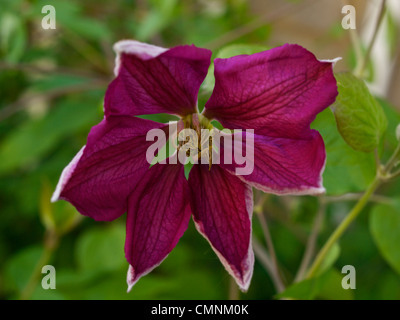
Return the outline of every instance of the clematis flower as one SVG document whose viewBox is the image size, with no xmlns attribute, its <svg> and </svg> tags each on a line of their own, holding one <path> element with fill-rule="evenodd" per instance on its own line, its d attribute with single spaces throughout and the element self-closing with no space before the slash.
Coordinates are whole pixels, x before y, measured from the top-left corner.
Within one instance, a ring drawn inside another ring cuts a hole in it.
<svg viewBox="0 0 400 320">
<path fill-rule="evenodd" d="M 200 86 L 206 76 L 210 63 L 211 51 L 193 46 L 179 46 L 167 49 L 134 41 L 117 42 L 114 48 L 117 54 L 115 72 L 116 77 L 107 88 L 104 105 L 105 118 L 91 129 L 86 144 L 63 171 L 51 201 L 63 199 L 72 203 L 81 214 L 103 222 L 113 220 L 127 212 L 125 255 L 130 265 L 127 278 L 129 289 L 142 277 L 159 265 L 173 249 L 187 228 L 191 215 L 197 229 L 208 241 L 227 271 L 232 275 L 242 290 L 248 290 L 253 271 L 254 257 L 251 241 L 251 221 L 253 208 L 252 187 L 277 195 L 294 195 L 317 194 L 324 192 L 322 177 L 326 157 L 324 143 L 319 133 L 309 127 L 317 114 L 333 103 L 337 94 L 337 88 L 332 69 L 333 61 L 320 61 L 311 53 L 300 46 L 287 44 L 277 48 L 259 53 L 215 60 L 215 88 L 202 114 L 198 116 L 197 97 Z M 210 125 L 210 120 L 216 119 L 227 129 L 253 129 L 254 133 L 239 133 L 254 142 L 254 170 L 248 175 L 235 175 L 236 164 L 198 164 L 193 167 L 187 181 L 182 164 L 157 164 L 150 166 L 146 159 L 146 151 L 153 142 L 146 140 L 146 132 L 156 128 L 168 132 L 168 125 L 140 118 L 135 116 L 159 113 L 167 113 L 179 116 L 184 126 L 197 130 Z"/>
</svg>

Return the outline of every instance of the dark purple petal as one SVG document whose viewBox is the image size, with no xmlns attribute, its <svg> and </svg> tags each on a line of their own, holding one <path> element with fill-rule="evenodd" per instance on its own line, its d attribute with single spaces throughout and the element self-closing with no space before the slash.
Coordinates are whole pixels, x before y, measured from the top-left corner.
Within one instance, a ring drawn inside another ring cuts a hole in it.
<svg viewBox="0 0 400 320">
<path fill-rule="evenodd" d="M 229 144 L 223 145 L 221 153 L 222 157 L 226 148 L 232 154 L 233 164 L 228 164 L 222 159 L 220 166 L 227 170 L 233 174 L 238 174 L 237 168 L 243 168 L 246 164 L 238 165 L 235 160 L 237 156 L 236 154 L 240 153 L 247 157 L 247 169 L 243 175 L 237 175 L 241 180 L 265 192 L 281 195 L 286 194 L 294 194 L 298 195 L 311 194 L 320 194 L 325 192 L 322 183 L 322 174 L 325 166 L 326 154 L 323 140 L 319 133 L 314 130 L 310 130 L 308 135 L 301 139 L 276 138 L 243 132 L 235 135 L 241 135 L 243 145 L 233 149 Z M 254 146 L 254 151 L 247 155 L 244 148 L 245 143 L 252 143 Z"/>
<path fill-rule="evenodd" d="M 219 167 L 214 165 L 209 169 L 208 165 L 195 165 L 190 172 L 189 179 L 189 184 L 191 191 L 191 206 L 197 230 L 208 240 L 227 271 L 232 275 L 242 290 L 246 291 L 249 286 L 252 275 L 254 263 L 254 256 L 251 244 L 251 220 L 253 203 L 252 198 L 252 188 L 240 181 L 238 178 Z"/>
<path fill-rule="evenodd" d="M 254 129 L 256 134 L 260 134 L 277 137 L 286 137 L 290 138 L 303 137 L 303 132 L 307 130 L 317 114 L 333 103 L 337 94 L 337 88 L 332 69 L 333 61 L 318 61 L 313 54 L 300 46 L 287 44 L 281 47 L 248 56 L 243 55 L 227 59 L 215 59 L 215 76 L 216 82 L 213 94 L 206 105 L 205 116 L 217 119 L 224 127 L 232 129 Z"/>
<path fill-rule="evenodd" d="M 211 56 L 211 51 L 193 46 L 178 46 L 170 49 L 166 49 L 134 41 L 120 41 L 114 47 L 117 53 L 116 72 L 117 77 L 108 87 L 105 98 L 105 115 L 138 115 L 164 113 L 179 115 L 184 115 L 196 112 L 198 91 L 207 73 Z"/>
<path fill-rule="evenodd" d="M 149 130 L 156 128 L 166 128 L 166 125 L 147 120 L 131 117 L 120 117 L 108 117 L 92 128 L 89 134 L 87 144 L 64 170 L 51 201 L 63 199 L 72 203 L 80 213 L 98 220 L 113 220 L 126 212 L 128 196 L 150 166 L 146 159 L 146 150 L 154 141 L 146 141 L 146 135 Z"/>
<path fill-rule="evenodd" d="M 150 168 L 132 193 L 128 205 L 127 228 L 127 234 L 125 246 L 126 257 L 130 265 L 127 278 L 129 289 L 138 281 L 140 277 L 147 274 L 161 263 L 175 246 L 182 235 L 187 228 L 190 217 L 189 192 L 183 166 L 179 164 L 174 165 L 168 164 L 156 164 Z"/>
</svg>

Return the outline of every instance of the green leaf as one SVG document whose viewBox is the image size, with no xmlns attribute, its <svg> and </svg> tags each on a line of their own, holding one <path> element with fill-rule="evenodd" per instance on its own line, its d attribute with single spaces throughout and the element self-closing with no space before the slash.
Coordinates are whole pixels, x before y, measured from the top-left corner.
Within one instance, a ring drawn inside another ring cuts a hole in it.
<svg viewBox="0 0 400 320">
<path fill-rule="evenodd" d="M 31 164 L 49 151 L 64 137 L 75 132 L 80 129 L 94 124 L 98 118 L 98 111 L 96 107 L 85 104 L 84 101 L 65 101 L 54 106 L 50 113 L 41 119 L 29 120 L 13 130 L 0 144 L 0 175 L 17 168 Z"/>
<path fill-rule="evenodd" d="M 148 14 L 141 24 L 138 27 L 136 33 L 136 38 L 142 41 L 146 41 L 147 40 L 168 26 L 168 25 L 172 20 L 175 10 L 177 6 L 177 0 L 153 0 L 152 3 L 153 8 Z"/>
<path fill-rule="evenodd" d="M 300 282 L 294 284 L 289 287 L 283 292 L 274 297 L 277 298 L 284 298 L 305 300 L 320 299 L 330 299 L 334 300 L 339 299 L 344 300 L 348 300 L 353 298 L 353 294 L 350 290 L 346 290 L 342 288 L 341 283 L 343 276 L 336 270 L 330 270 L 317 277 L 310 279 L 306 279 Z"/>
<path fill-rule="evenodd" d="M 353 75 L 349 73 L 340 73 L 335 75 L 337 81 L 339 94 L 336 101 L 332 107 L 337 123 L 338 128 L 345 141 L 355 150 L 366 152 L 371 152 L 378 147 L 382 137 L 387 127 L 387 120 L 383 111 L 380 105 L 370 93 L 364 82 Z"/>
<path fill-rule="evenodd" d="M 86 85 L 89 83 L 90 79 L 83 77 L 79 76 L 62 74 L 63 75 L 55 74 L 50 75 L 46 75 L 45 77 L 39 79 L 32 84 L 30 88 L 32 91 L 39 92 L 45 92 L 57 89 L 60 89 L 70 87 L 74 87 L 82 85 Z"/>
<path fill-rule="evenodd" d="M 5 278 L 5 285 L 10 289 L 21 291 L 25 287 L 29 280 L 32 273 L 40 259 L 44 249 L 39 246 L 32 246 L 27 248 L 23 249 L 17 253 L 9 260 L 5 266 L 4 274 Z"/>
<path fill-rule="evenodd" d="M 328 252 L 325 258 L 320 266 L 317 270 L 316 275 L 321 275 L 325 272 L 330 269 L 339 257 L 340 255 L 340 247 L 336 242 Z"/>
<path fill-rule="evenodd" d="M 350 289 L 343 289 L 342 284 L 342 280 L 345 275 L 334 269 L 328 272 L 320 291 L 317 296 L 319 299 L 336 300 L 350 300 L 354 299 L 354 291 Z"/>
<path fill-rule="evenodd" d="M 126 263 L 124 256 L 125 227 L 121 225 L 115 224 L 113 226 L 106 228 L 94 228 L 83 234 L 78 240 L 76 248 L 76 257 L 79 267 L 83 270 L 89 270 L 101 272 L 102 271 L 110 271 L 119 269 L 125 265 Z"/>
<path fill-rule="evenodd" d="M 375 176 L 375 162 L 373 154 L 357 151 L 351 148 L 343 139 L 337 130 L 335 120 L 332 112 L 329 108 L 318 114 L 316 119 L 312 124 L 312 128 L 318 130 L 321 134 L 324 140 L 327 154 L 327 161 L 323 177 L 323 182 L 328 194 L 341 194 L 351 192 L 363 191 L 371 182 Z"/>
<path fill-rule="evenodd" d="M 7 12 L 2 13 L 0 17 L 0 52 L 5 55 L 5 60 L 9 62 L 18 62 L 23 55 L 25 50 L 27 39 L 26 29 L 22 20 L 21 17 L 13 13 L 5 11 Z"/>
<path fill-rule="evenodd" d="M 395 200 L 392 205 L 384 204 L 376 205 L 371 212 L 369 224 L 373 238 L 381 254 L 391 267 L 400 274 L 400 204 L 400 200 Z"/>
<path fill-rule="evenodd" d="M 189 161 L 185 166 L 184 164 L 184 172 L 186 179 L 187 181 L 189 177 L 189 174 L 194 165 L 193 163 Z"/>
<path fill-rule="evenodd" d="M 276 296 L 277 299 L 285 298 L 296 299 L 306 300 L 310 300 L 314 299 L 320 290 L 321 290 L 324 279 L 324 277 L 315 277 L 315 278 L 303 280 L 290 286 L 284 291 Z"/>
</svg>

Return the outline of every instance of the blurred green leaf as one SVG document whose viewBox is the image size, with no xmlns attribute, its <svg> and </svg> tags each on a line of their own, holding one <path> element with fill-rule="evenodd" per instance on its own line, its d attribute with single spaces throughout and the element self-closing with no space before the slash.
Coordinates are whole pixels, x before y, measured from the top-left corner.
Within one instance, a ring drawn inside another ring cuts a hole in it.
<svg viewBox="0 0 400 320">
<path fill-rule="evenodd" d="M 42 185 L 41 195 L 40 198 L 40 202 L 39 213 L 42 224 L 44 225 L 47 230 L 55 230 L 55 223 L 53 214 L 53 210 L 51 205 L 50 200 L 52 192 L 49 182 L 45 180 Z"/>
<path fill-rule="evenodd" d="M 336 242 L 329 251 L 326 256 L 322 263 L 316 272 L 316 276 L 321 275 L 325 272 L 331 268 L 338 258 L 340 254 L 340 247 Z"/>
<path fill-rule="evenodd" d="M 321 290 L 324 282 L 327 278 L 327 273 L 324 275 L 301 281 L 290 286 L 276 296 L 277 299 L 286 298 L 305 300 L 310 300 L 314 299 Z"/>
<path fill-rule="evenodd" d="M 36 80 L 30 87 L 32 91 L 39 92 L 45 92 L 61 88 L 72 87 L 88 84 L 90 80 L 84 77 L 76 76 L 72 75 L 58 74 L 50 74 L 43 78 Z"/>
<path fill-rule="evenodd" d="M 65 136 L 76 132 L 82 128 L 94 123 L 99 117 L 95 106 L 86 105 L 83 101 L 79 102 L 71 100 L 65 100 L 61 103 L 53 107 L 54 109 L 42 119 L 26 121 L 4 138 L 0 145 L 0 175 L 4 174 L 19 167 L 28 165 L 45 154 L 59 142 Z"/>
<path fill-rule="evenodd" d="M 277 295 L 276 298 L 287 298 L 305 300 L 311 300 L 316 298 L 321 299 L 334 300 L 339 299 L 344 300 L 348 300 L 353 298 L 353 294 L 350 290 L 346 290 L 342 288 L 341 283 L 343 277 L 338 271 L 334 270 L 330 270 L 317 277 L 311 279 L 307 279 L 300 282 L 296 283 L 289 287 L 283 292 Z"/>
<path fill-rule="evenodd" d="M 21 17 L 15 14 L 10 12 L 5 11 L 0 13 L 0 49 L 2 54 L 7 62 L 14 63 L 19 61 L 23 55 L 26 47 L 27 38 L 26 29 L 23 21 Z"/>
<path fill-rule="evenodd" d="M 177 7 L 177 0 L 153 0 L 150 1 L 152 8 L 147 15 L 143 21 L 138 27 L 136 33 L 136 39 L 143 41 L 149 40 L 153 36 L 163 30 L 170 22 L 173 16 L 175 8 Z"/>
<path fill-rule="evenodd" d="M 364 191 L 375 176 L 375 164 L 374 155 L 354 150 L 350 146 L 346 144 L 342 137 L 338 132 L 333 114 L 329 108 L 318 114 L 316 119 L 312 124 L 312 128 L 318 130 L 321 134 L 324 140 L 327 154 L 327 161 L 323 177 L 323 182 L 328 194 L 343 194 L 349 192 Z"/>
<path fill-rule="evenodd" d="M 76 247 L 76 257 L 79 267 L 83 270 L 90 270 L 99 272 L 104 271 L 110 271 L 118 269 L 125 265 L 127 266 L 124 255 L 125 227 L 119 224 L 115 224 L 104 229 L 99 227 L 91 229 L 83 234 L 78 240 Z"/>
<path fill-rule="evenodd" d="M 400 200 L 395 200 L 392 205 L 384 204 L 376 205 L 371 212 L 369 226 L 375 242 L 382 255 L 391 267 L 400 274 L 400 204 Z"/>
<path fill-rule="evenodd" d="M 43 248 L 36 246 L 32 246 L 22 250 L 18 252 L 6 263 L 5 268 L 5 276 L 6 286 L 10 289 L 21 291 L 25 287 L 43 252 Z"/>
<path fill-rule="evenodd" d="M 337 82 L 339 94 L 332 108 L 334 112 L 338 128 L 345 141 L 354 149 L 358 151 L 370 152 L 377 148 L 387 127 L 387 120 L 381 107 L 371 94 L 364 82 L 350 73 L 340 73 L 335 75 Z"/>
<path fill-rule="evenodd" d="M 111 37 L 111 33 L 107 25 L 100 20 L 86 16 L 82 11 L 82 6 L 73 1 L 56 0 L 58 2 L 52 3 L 56 10 L 57 29 L 60 25 L 70 32 L 73 32 L 89 40 L 95 40 L 97 41 L 106 39 L 108 41 Z M 39 15 L 40 19 L 45 16 L 41 12 L 42 7 L 49 4 L 47 0 L 40 0 L 35 2 L 32 12 L 33 15 Z"/>
<path fill-rule="evenodd" d="M 342 284 L 342 280 L 345 275 L 334 269 L 328 272 L 323 285 L 317 296 L 319 299 L 336 300 L 350 300 L 354 299 L 354 291 L 350 289 L 343 289 Z"/>
</svg>

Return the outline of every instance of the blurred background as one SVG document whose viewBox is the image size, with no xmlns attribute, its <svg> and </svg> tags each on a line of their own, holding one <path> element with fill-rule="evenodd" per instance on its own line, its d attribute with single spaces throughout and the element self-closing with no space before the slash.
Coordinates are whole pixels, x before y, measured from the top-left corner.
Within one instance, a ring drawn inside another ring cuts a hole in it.
<svg viewBox="0 0 400 320">
<path fill-rule="evenodd" d="M 113 222 L 97 222 L 79 215 L 71 205 L 61 201 L 51 205 L 49 201 L 62 170 L 85 143 L 90 128 L 102 119 L 102 102 L 107 85 L 113 79 L 114 55 L 112 44 L 121 39 L 134 39 L 166 47 L 182 44 L 193 44 L 213 50 L 215 56 L 229 56 L 281 45 L 288 42 L 303 45 L 320 59 L 344 58 L 335 66 L 335 71 L 353 70 L 357 55 L 351 40 L 351 31 L 342 29 L 342 6 L 350 3 L 356 8 L 357 30 L 362 48 L 366 48 L 375 26 L 380 1 L 299 0 L 295 1 L 249 0 L 114 0 L 59 0 L 53 1 L 1 0 L 0 5 L 0 299 L 166 299 L 273 299 L 277 291 L 262 265 L 257 260 L 250 290 L 245 294 L 237 292 L 228 275 L 207 243 L 195 230 L 192 221 L 189 229 L 164 263 L 143 279 L 127 295 L 126 274 L 128 265 L 124 258 L 125 216 Z M 345 299 L 400 299 L 400 272 L 382 258 L 369 230 L 369 212 L 375 206 L 372 202 L 366 211 L 346 234 L 332 259 L 332 275 L 323 289 L 304 298 Z M 388 8 L 372 54 L 367 76 L 370 88 L 379 99 L 389 119 L 388 137 L 382 155 L 388 156 L 396 143 L 393 130 L 400 121 L 400 54 L 400 1 L 388 1 Z M 284 197 L 268 196 L 264 211 L 285 279 L 290 282 L 296 274 L 313 221 L 318 209 L 318 199 L 311 197 Z M 321 131 L 327 145 L 328 162 L 324 178 L 329 197 L 362 191 L 374 175 L 374 157 L 349 149 L 337 132 L 334 119 L 327 111 L 316 119 L 314 126 Z M 321 240 L 326 239 L 354 202 L 338 201 L 329 205 L 322 224 Z M 340 289 L 341 267 L 347 263 L 357 267 L 357 291 Z M 56 268 L 57 290 L 43 290 L 40 284 L 42 278 L 41 265 L 50 264 Z M 49 4 L 56 8 L 56 29 L 43 30 L 42 25 L 42 7 Z M 202 88 L 199 105 L 204 105 L 213 90 L 206 83 Z M 388 196 L 398 196 L 399 183 L 393 183 L 381 190 Z M 262 241 L 261 229 L 258 220 L 254 219 L 254 234 Z M 151 118 L 158 121 L 169 121 L 165 115 L 156 115 Z"/>
</svg>

